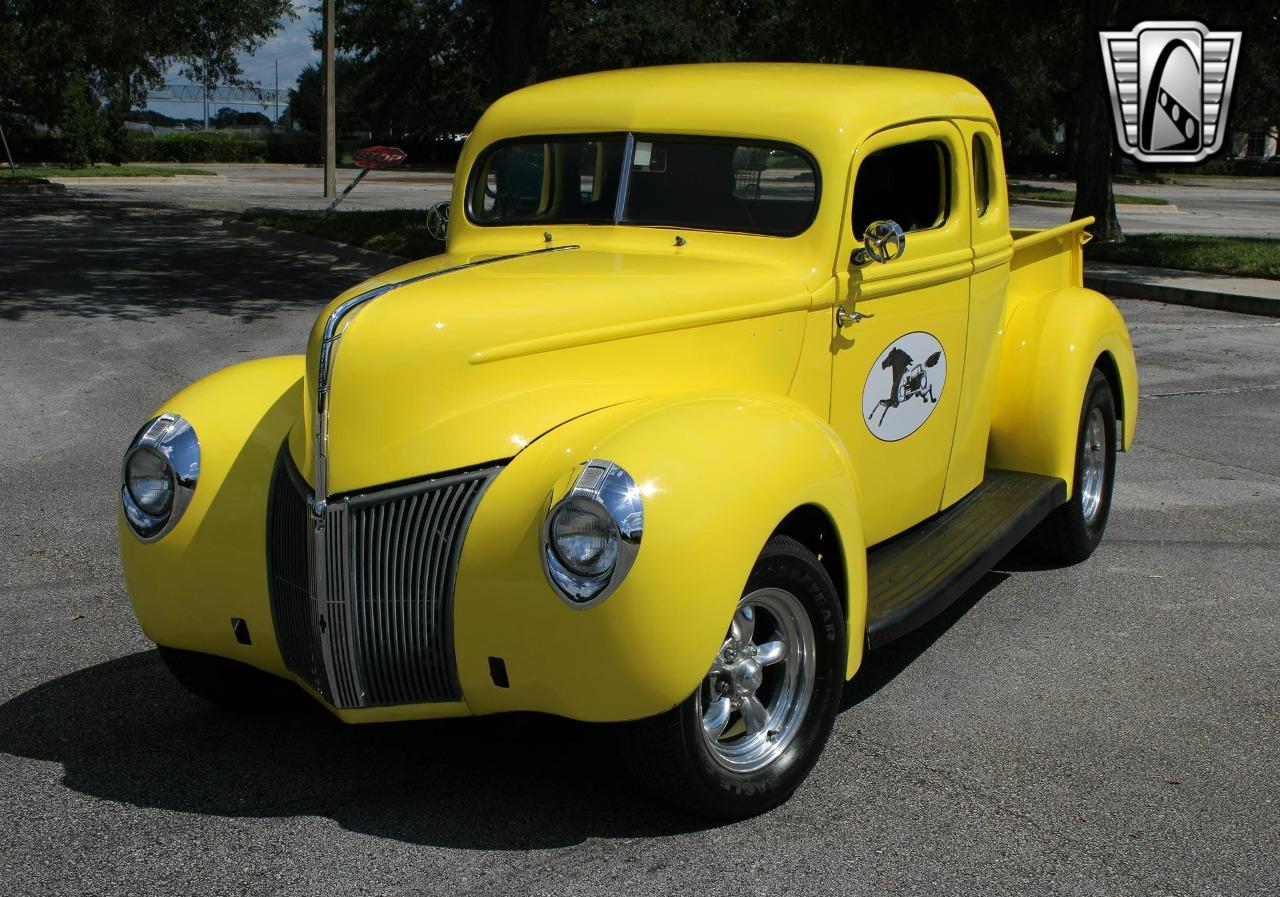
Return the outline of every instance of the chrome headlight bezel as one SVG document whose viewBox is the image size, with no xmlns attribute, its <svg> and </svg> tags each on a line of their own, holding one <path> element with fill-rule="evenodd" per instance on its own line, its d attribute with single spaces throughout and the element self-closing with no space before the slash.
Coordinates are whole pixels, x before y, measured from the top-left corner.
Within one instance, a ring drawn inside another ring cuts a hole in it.
<svg viewBox="0 0 1280 897">
<path fill-rule="evenodd" d="M 136 434 L 124 456 L 121 468 L 121 500 L 125 518 L 134 536 L 144 543 L 154 542 L 172 530 L 181 518 L 192 498 L 200 473 L 200 452 L 198 439 L 189 422 L 177 414 L 162 414 L 147 422 Z M 143 509 L 130 490 L 129 461 L 139 452 L 147 452 L 164 461 L 171 483 L 171 500 L 163 513 L 151 513 Z"/>
<path fill-rule="evenodd" d="M 571 607 L 585 609 L 604 601 L 620 586 L 634 563 L 639 550 L 644 524 L 643 499 L 635 481 L 623 468 L 608 460 L 592 458 L 582 465 L 568 491 L 547 513 L 542 525 L 541 558 L 544 572 L 555 593 Z M 587 576 L 576 572 L 563 562 L 554 542 L 553 525 L 558 513 L 581 503 L 590 503 L 602 509 L 612 524 L 611 537 L 616 544 L 615 560 L 610 568 L 597 576 Z"/>
</svg>

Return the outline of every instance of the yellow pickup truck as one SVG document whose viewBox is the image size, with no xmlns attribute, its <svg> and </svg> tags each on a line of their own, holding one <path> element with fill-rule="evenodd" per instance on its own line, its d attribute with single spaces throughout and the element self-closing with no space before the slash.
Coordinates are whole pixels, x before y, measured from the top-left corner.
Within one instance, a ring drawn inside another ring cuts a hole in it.
<svg viewBox="0 0 1280 897">
<path fill-rule="evenodd" d="M 260 700 L 268 674 L 293 681 L 348 723 L 533 711 L 616 725 L 619 759 L 674 803 L 724 819 L 758 813 L 788 798 L 816 761 L 863 654 L 930 620 L 1020 542 L 1066 563 L 1089 557 L 1107 524 L 1117 451 L 1130 447 L 1137 417 L 1136 368 L 1126 325 L 1110 300 L 1081 286 L 1086 220 L 1041 232 L 1011 232 L 999 133 L 989 103 L 967 82 L 941 74 L 876 68 L 782 64 L 681 66 L 600 73 L 535 85 L 498 100 L 474 128 L 458 164 L 445 253 L 389 271 L 342 293 L 319 314 L 303 355 L 259 359 L 214 373 L 165 402 L 132 442 L 123 461 L 119 525 L 124 572 L 137 617 L 175 676 L 199 696 L 235 706 Z"/>
</svg>

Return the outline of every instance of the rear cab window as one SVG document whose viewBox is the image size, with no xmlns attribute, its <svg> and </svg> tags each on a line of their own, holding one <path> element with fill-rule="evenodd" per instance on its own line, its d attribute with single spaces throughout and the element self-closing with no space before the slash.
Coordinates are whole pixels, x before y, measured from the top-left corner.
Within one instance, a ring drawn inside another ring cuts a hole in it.
<svg viewBox="0 0 1280 897">
<path fill-rule="evenodd" d="M 974 135 L 973 140 L 974 193 L 975 203 L 975 209 L 979 217 L 985 215 L 990 205 L 990 192 L 991 178 L 989 157 L 985 138 L 980 135 Z"/>
</svg>

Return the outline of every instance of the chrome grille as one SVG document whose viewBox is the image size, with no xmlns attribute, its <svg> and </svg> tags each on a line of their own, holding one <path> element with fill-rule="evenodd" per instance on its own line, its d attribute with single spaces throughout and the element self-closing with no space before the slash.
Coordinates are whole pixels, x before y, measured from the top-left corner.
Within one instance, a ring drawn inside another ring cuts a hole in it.
<svg viewBox="0 0 1280 897">
<path fill-rule="evenodd" d="M 492 467 L 330 501 L 324 515 L 324 595 L 316 595 L 315 577 L 309 575 L 314 556 L 305 488 L 285 450 L 278 468 L 272 492 L 269 531 L 273 614 L 282 653 L 288 666 L 339 708 L 457 700 L 461 698 L 453 649 L 451 610 L 458 559 L 469 521 L 483 492 L 500 468 Z"/>
<path fill-rule="evenodd" d="M 310 568 L 310 523 L 305 484 L 293 465 L 286 446 L 280 453 L 274 473 L 268 509 L 268 535 L 267 556 L 272 617 L 278 643 L 286 666 L 332 701 L 327 677 L 324 673 L 319 642 L 314 636 L 316 621 L 309 592 Z"/>
</svg>

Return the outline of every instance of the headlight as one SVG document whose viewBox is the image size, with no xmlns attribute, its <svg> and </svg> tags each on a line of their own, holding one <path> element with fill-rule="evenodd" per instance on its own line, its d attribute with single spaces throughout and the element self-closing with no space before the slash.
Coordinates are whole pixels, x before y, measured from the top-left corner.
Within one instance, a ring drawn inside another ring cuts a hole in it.
<svg viewBox="0 0 1280 897">
<path fill-rule="evenodd" d="M 551 527 L 551 546 L 558 559 L 574 573 L 587 577 L 598 577 L 607 574 L 615 565 L 618 547 L 615 525 L 604 507 L 590 500 L 578 498 L 560 505 L 552 516 Z"/>
<path fill-rule="evenodd" d="M 624 469 L 609 461 L 594 459 L 585 463 L 565 497 L 550 510 L 543 526 L 543 564 L 548 580 L 559 595 L 574 607 L 588 607 L 605 599 L 618 587 L 635 561 L 643 529 L 643 507 L 640 492 L 631 476 Z"/>
<path fill-rule="evenodd" d="M 200 457 L 198 440 L 190 424 L 178 415 L 165 414 L 151 420 L 137 433 L 124 457 L 121 497 L 126 519 L 135 535 L 144 542 L 154 541 L 172 529 L 185 510 L 194 491 L 199 474 Z"/>
</svg>

